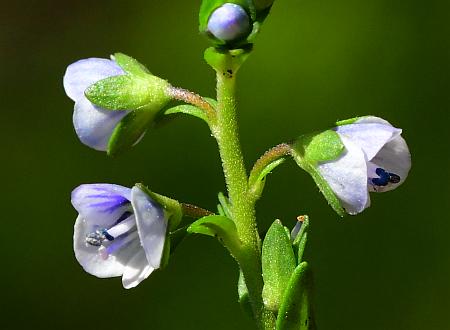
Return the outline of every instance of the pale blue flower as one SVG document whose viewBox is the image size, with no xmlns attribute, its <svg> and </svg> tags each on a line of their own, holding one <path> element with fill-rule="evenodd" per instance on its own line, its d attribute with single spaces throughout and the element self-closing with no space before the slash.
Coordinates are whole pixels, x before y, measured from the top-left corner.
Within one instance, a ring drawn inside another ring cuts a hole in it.
<svg viewBox="0 0 450 330">
<path fill-rule="evenodd" d="M 74 250 L 76 258 L 86 272 L 101 278 L 122 276 L 122 281 L 124 288 L 133 288 L 160 266 L 163 253 L 168 221 L 163 208 L 138 187 L 128 188 L 112 184 L 85 184 L 76 188 L 72 193 L 72 204 L 79 214 L 76 220 L 74 228 Z"/>
<path fill-rule="evenodd" d="M 369 116 L 359 118 L 349 124 L 338 126 L 335 129 L 345 147 L 344 151 L 337 159 L 319 163 L 318 168 L 319 172 L 329 185 L 340 201 L 343 208 L 350 214 L 358 214 L 370 205 L 370 199 L 369 192 L 385 192 L 396 188 L 405 181 L 411 166 L 411 157 L 407 144 L 401 136 L 402 130 L 394 127 L 388 122 L 378 117 Z"/>
<path fill-rule="evenodd" d="M 103 109 L 91 103 L 84 94 L 85 90 L 91 85 L 98 81 L 106 78 L 125 74 L 121 67 L 113 60 L 97 58 L 89 58 L 80 60 L 68 66 L 63 81 L 66 93 L 75 103 L 73 118 L 73 122 L 76 133 L 82 142 L 88 146 L 97 150 L 104 151 L 107 149 L 108 142 L 115 127 L 129 111 L 112 111 Z"/>
</svg>

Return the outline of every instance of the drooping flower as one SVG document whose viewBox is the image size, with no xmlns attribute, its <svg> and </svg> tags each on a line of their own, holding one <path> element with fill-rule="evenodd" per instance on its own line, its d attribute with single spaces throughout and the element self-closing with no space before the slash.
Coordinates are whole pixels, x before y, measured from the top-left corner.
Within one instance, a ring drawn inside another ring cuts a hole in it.
<svg viewBox="0 0 450 330">
<path fill-rule="evenodd" d="M 76 133 L 82 142 L 88 146 L 97 150 L 104 151 L 107 149 L 108 142 L 116 125 L 125 117 L 128 111 L 124 110 L 120 111 L 111 111 L 103 109 L 91 103 L 85 96 L 85 90 L 94 83 L 103 79 L 115 76 L 124 75 L 125 71 L 113 60 L 98 58 L 90 58 L 80 60 L 68 66 L 63 81 L 64 86 L 66 93 L 75 103 L 73 118 L 73 122 Z"/>
<path fill-rule="evenodd" d="M 75 101 L 73 120 L 75 131 L 83 143 L 97 150 L 106 151 L 111 155 L 116 154 L 138 142 L 155 119 L 159 111 L 173 98 L 169 91 L 171 87 L 168 82 L 150 73 L 144 66 L 134 59 L 124 54 L 116 53 L 110 59 L 92 58 L 80 60 L 68 66 L 64 78 L 64 87 L 68 96 Z"/>
<path fill-rule="evenodd" d="M 138 187 L 136 186 L 131 189 L 113 184 L 85 184 L 76 188 L 72 193 L 72 204 L 79 213 L 74 226 L 74 250 L 76 258 L 85 271 L 100 278 L 105 278 L 122 276 L 122 281 L 124 288 L 131 288 L 136 286 L 156 269 L 160 267 L 165 241 L 168 221 L 163 208 Z"/>
<path fill-rule="evenodd" d="M 293 155 L 298 164 L 312 175 L 319 187 L 335 210 L 340 213 L 340 207 L 350 214 L 358 214 L 371 205 L 369 192 L 384 192 L 394 189 L 404 182 L 409 172 L 411 165 L 411 157 L 407 144 L 401 136 L 402 130 L 394 127 L 388 121 L 372 116 L 367 116 L 340 122 L 334 129 L 300 139 L 296 144 Z M 336 198 L 340 205 L 335 205 Z"/>
</svg>

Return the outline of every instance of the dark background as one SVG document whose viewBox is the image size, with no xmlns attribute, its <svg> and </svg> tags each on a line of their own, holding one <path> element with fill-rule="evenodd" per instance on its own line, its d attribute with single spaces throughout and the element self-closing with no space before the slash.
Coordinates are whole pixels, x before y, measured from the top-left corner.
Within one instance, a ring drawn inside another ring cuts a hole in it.
<svg viewBox="0 0 450 330">
<path fill-rule="evenodd" d="M 252 324 L 239 310 L 236 291 L 237 267 L 216 240 L 193 236 L 182 244 L 166 269 L 155 273 L 134 290 L 124 290 L 119 279 L 100 280 L 84 272 L 72 256 L 72 228 L 76 214 L 70 203 L 70 191 L 80 183 L 111 182 L 129 186 L 136 182 L 146 182 L 154 191 L 214 209 L 217 191 L 225 189 L 215 143 L 205 124 L 193 118 L 181 118 L 172 124 L 147 134 L 141 143 L 121 157 L 111 159 L 80 144 L 72 128 L 73 103 L 65 94 L 61 82 L 67 64 L 86 57 L 106 57 L 119 50 L 147 64 L 151 71 L 175 84 L 212 97 L 215 91 L 213 71 L 203 62 L 202 54 L 208 43 L 197 31 L 197 12 L 200 1 L 100 1 L 28 1 L 1 1 L 0 22 L 1 180 L 2 213 L 0 246 L 2 250 L 0 324 L 1 329 L 95 329 L 252 329 Z M 308 213 L 313 221 L 307 255 L 315 273 L 317 322 L 320 330 L 450 329 L 450 302 L 449 141 L 450 5 L 448 1 L 352 0 L 277 0 L 249 59 L 239 75 L 240 133 L 248 167 L 267 148 L 306 132 L 330 126 L 335 120 L 368 114 L 379 115 L 401 128 L 412 152 L 413 166 L 406 184 L 391 193 L 372 195 L 373 206 L 358 216 L 339 219 L 327 205 L 310 178 L 289 161 L 270 176 L 257 212 L 261 231 L 278 217 L 291 228 L 298 214 Z"/>
</svg>

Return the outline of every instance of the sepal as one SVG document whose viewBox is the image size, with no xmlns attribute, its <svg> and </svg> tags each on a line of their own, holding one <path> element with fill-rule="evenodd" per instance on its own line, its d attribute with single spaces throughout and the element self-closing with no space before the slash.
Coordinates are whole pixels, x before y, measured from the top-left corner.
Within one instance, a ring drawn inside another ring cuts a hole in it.
<svg viewBox="0 0 450 330">
<path fill-rule="evenodd" d="M 152 107 L 146 107 L 129 112 L 115 127 L 108 142 L 107 150 L 108 156 L 115 156 L 125 151 L 137 143 L 145 133 L 148 128 L 152 125 L 157 113 L 159 109 L 155 109 Z"/>
<path fill-rule="evenodd" d="M 122 53 L 115 53 L 115 54 L 111 56 L 111 59 L 115 61 L 125 72 L 131 75 L 141 76 L 142 77 L 146 77 L 147 75 L 151 75 L 150 71 L 142 64 L 135 59 L 129 56 Z"/>
<path fill-rule="evenodd" d="M 247 59 L 251 52 L 251 48 L 244 49 L 224 50 L 220 50 L 213 47 L 205 49 L 204 57 L 206 62 L 217 72 L 225 76 L 230 78 L 234 76 L 241 66 Z"/>
<path fill-rule="evenodd" d="M 262 295 L 264 304 L 267 308 L 274 312 L 278 311 L 286 286 L 296 266 L 296 262 L 290 239 L 285 229 L 280 220 L 275 220 L 269 229 L 264 240 L 262 247 L 262 269 L 264 284 Z"/>
<path fill-rule="evenodd" d="M 129 74 L 105 78 L 89 86 L 85 91 L 85 95 L 90 102 L 104 109 L 111 110 L 134 110 L 146 106 L 150 106 L 154 107 L 156 105 L 160 108 L 167 103 L 170 99 L 168 92 L 169 85 L 167 81 L 152 75 L 139 76 Z"/>
<path fill-rule="evenodd" d="M 345 147 L 337 133 L 332 130 L 327 130 L 323 132 L 300 136 L 293 144 L 291 154 L 297 164 L 303 169 L 311 175 L 316 184 L 336 213 L 342 217 L 346 214 L 339 200 L 327 182 L 320 173 L 317 167 L 318 163 L 336 159 L 342 155 L 345 150 Z"/>
</svg>

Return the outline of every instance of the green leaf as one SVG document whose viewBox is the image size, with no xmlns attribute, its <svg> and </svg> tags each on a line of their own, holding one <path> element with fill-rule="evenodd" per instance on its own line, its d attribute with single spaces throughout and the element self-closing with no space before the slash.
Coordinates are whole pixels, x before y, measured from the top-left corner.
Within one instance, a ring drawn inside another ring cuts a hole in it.
<svg viewBox="0 0 450 330">
<path fill-rule="evenodd" d="M 241 269 L 239 273 L 238 286 L 238 292 L 239 302 L 241 307 L 245 314 L 249 316 L 251 318 L 253 318 L 252 306 L 250 301 L 249 294 L 245 281 L 242 271 Z"/>
<path fill-rule="evenodd" d="M 290 240 L 280 220 L 275 220 L 269 229 L 264 240 L 262 247 L 262 268 L 264 284 L 262 295 L 265 306 L 272 311 L 276 312 L 281 304 L 281 300 L 290 277 L 296 266 L 295 256 L 292 248 Z"/>
<path fill-rule="evenodd" d="M 232 217 L 231 206 L 229 200 L 222 192 L 219 192 L 218 196 L 219 202 L 226 217 L 230 218 L 230 219 L 234 218 Z"/>
<path fill-rule="evenodd" d="M 275 168 L 285 162 L 285 158 L 280 158 L 268 164 L 262 171 L 261 171 L 256 179 L 250 178 L 249 183 L 250 188 L 251 186 L 251 191 L 252 195 L 255 200 L 259 199 L 263 192 L 266 180 L 267 175 L 269 175 Z"/>
<path fill-rule="evenodd" d="M 116 53 L 112 56 L 112 60 L 113 60 L 127 73 L 131 75 L 134 75 L 144 77 L 150 74 L 151 75 L 150 71 L 143 65 L 140 63 L 135 59 L 129 56 L 122 53 Z"/>
<path fill-rule="evenodd" d="M 312 277 L 310 269 L 307 262 L 302 262 L 295 270 L 288 282 L 278 314 L 276 325 L 276 330 L 315 330 L 316 328 L 315 321 L 313 316 L 311 299 L 312 283 Z"/>
<path fill-rule="evenodd" d="M 208 120 L 206 115 L 204 111 L 195 106 L 191 105 L 179 105 L 168 109 L 164 111 L 164 114 L 167 115 L 181 113 L 190 115 L 201 119 L 208 123 Z"/>
<path fill-rule="evenodd" d="M 132 110 L 149 105 L 159 105 L 160 108 L 167 103 L 170 99 L 167 91 L 170 86 L 166 81 L 155 76 L 148 75 L 144 78 L 131 75 L 120 75 L 107 78 L 99 81 L 88 87 L 85 92 L 86 97 L 94 104 L 104 109 L 111 110 Z"/>
<path fill-rule="evenodd" d="M 156 110 L 151 108 L 144 108 L 129 112 L 119 123 L 115 128 L 109 140 L 107 152 L 109 156 L 115 156 L 123 152 L 138 142 L 138 141 L 149 127 L 156 115 Z"/>
<path fill-rule="evenodd" d="M 237 234 L 237 230 L 235 225 L 233 221 L 226 217 L 219 215 L 210 215 L 199 219 L 190 225 L 187 230 L 190 233 L 195 233 L 215 237 L 217 237 L 221 243 L 225 245 L 233 256 L 235 256 L 239 253 L 240 247 L 240 241 Z"/>
</svg>

